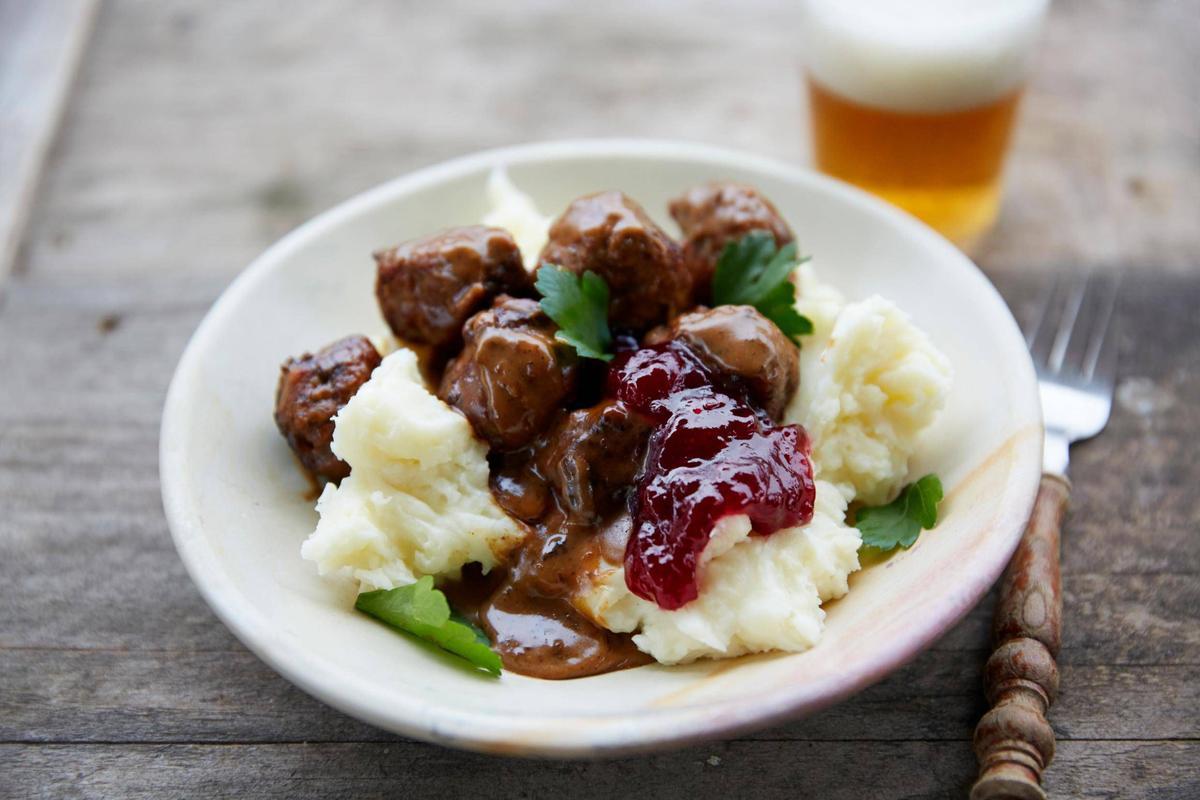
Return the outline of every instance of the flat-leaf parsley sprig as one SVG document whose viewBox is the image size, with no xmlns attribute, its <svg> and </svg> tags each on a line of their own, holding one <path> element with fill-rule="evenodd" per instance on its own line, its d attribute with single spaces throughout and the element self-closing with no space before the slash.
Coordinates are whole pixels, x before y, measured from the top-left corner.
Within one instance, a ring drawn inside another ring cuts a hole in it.
<svg viewBox="0 0 1200 800">
<path fill-rule="evenodd" d="M 898 547 L 908 548 L 916 541 L 922 529 L 931 529 L 936 525 L 938 516 L 938 505 L 943 498 L 943 487 L 937 475 L 929 474 L 904 488 L 894 501 L 884 506 L 860 508 L 857 512 L 855 524 L 862 534 L 862 544 L 880 553 L 888 552 Z"/>
<path fill-rule="evenodd" d="M 446 596 L 434 586 L 432 576 L 424 576 L 415 583 L 392 589 L 366 592 L 359 595 L 355 605 L 357 609 L 398 629 L 433 643 L 446 650 L 459 656 L 478 668 L 496 676 L 501 674 L 501 661 L 499 655 L 491 649 L 488 639 L 480 630 L 462 618 L 452 614 Z"/>
<path fill-rule="evenodd" d="M 542 296 L 540 307 L 559 327 L 555 338 L 572 346 L 581 357 L 608 361 L 612 359 L 612 336 L 608 323 L 609 289 L 603 278 L 589 269 L 579 276 L 554 264 L 543 263 L 537 272 L 535 287 Z"/>
<path fill-rule="evenodd" d="M 790 278 L 793 271 L 809 257 L 797 258 L 797 249 L 794 241 L 777 250 L 774 236 L 767 231 L 755 230 L 735 241 L 726 244 L 718 260 L 712 283 L 714 305 L 750 305 L 775 323 L 785 335 L 794 340 L 813 331 L 812 321 L 795 310 L 795 287 Z"/>
</svg>

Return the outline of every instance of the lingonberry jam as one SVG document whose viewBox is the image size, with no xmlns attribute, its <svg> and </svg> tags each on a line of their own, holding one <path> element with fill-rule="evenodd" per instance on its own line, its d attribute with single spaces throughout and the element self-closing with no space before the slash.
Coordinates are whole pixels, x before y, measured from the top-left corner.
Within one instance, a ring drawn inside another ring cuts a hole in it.
<svg viewBox="0 0 1200 800">
<path fill-rule="evenodd" d="M 733 388 L 718 388 L 716 376 L 686 346 L 670 342 L 618 354 L 608 375 L 610 393 L 630 407 L 650 417 L 656 424 L 633 499 L 633 529 L 625 551 L 626 582 L 631 592 L 668 610 L 680 608 L 698 596 L 698 567 L 713 528 L 726 515 L 748 514 L 755 534 L 768 535 L 781 529 L 807 523 L 812 519 L 815 491 L 807 434 L 798 425 L 775 426 L 762 411 L 754 408 Z"/>
</svg>

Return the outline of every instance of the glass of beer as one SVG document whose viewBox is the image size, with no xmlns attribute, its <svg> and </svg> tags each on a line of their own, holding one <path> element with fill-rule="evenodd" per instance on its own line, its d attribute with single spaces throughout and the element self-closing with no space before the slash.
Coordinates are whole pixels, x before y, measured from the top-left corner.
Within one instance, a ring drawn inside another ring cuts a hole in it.
<svg viewBox="0 0 1200 800">
<path fill-rule="evenodd" d="M 999 208 L 1002 168 L 1031 54 L 1050 0 L 806 0 L 805 55 L 816 165 L 820 170 L 859 186 L 911 212 L 966 249 L 993 224 Z"/>
</svg>

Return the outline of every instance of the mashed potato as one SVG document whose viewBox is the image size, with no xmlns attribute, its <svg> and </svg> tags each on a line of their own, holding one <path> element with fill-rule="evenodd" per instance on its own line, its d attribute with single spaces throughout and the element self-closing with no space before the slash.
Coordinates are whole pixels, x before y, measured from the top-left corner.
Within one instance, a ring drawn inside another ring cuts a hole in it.
<svg viewBox="0 0 1200 800">
<path fill-rule="evenodd" d="M 875 505 L 889 501 L 907 480 L 909 460 L 917 445 L 919 432 L 931 424 L 943 406 L 952 380 L 949 362 L 895 304 L 876 296 L 847 305 L 839 312 L 828 336 L 807 341 L 802 349 L 800 389 L 787 412 L 787 420 L 802 424 L 813 439 L 813 462 L 817 477 L 836 484 L 848 499 Z"/>
<path fill-rule="evenodd" d="M 820 281 L 811 260 L 801 264 L 794 274 L 794 282 L 797 287 L 797 298 L 795 304 L 798 311 L 813 323 L 813 333 L 805 339 L 806 345 L 801 351 L 802 356 L 814 350 L 814 344 L 827 342 L 838 315 L 845 303 L 844 296 L 835 288 Z M 802 367 L 802 376 L 805 374 Z"/>
<path fill-rule="evenodd" d="M 699 597 L 679 610 L 667 611 L 627 590 L 623 567 L 602 562 L 575 603 L 581 611 L 609 630 L 634 633 L 635 645 L 664 664 L 774 650 L 802 651 L 817 643 L 825 620 L 821 603 L 847 593 L 849 575 L 858 569 L 859 532 L 845 523 L 847 505 L 857 499 L 872 504 L 887 502 L 908 478 L 908 463 L 921 433 L 942 407 L 952 379 L 948 362 L 899 309 L 879 296 L 847 304 L 837 290 L 821 282 L 810 263 L 797 271 L 798 309 L 815 323 L 801 350 L 801 387 L 786 414 L 787 421 L 802 424 L 811 436 L 817 484 L 814 517 L 810 524 L 754 537 L 746 515 L 731 516 L 719 522 L 701 559 Z M 473 437 L 467 421 L 423 388 L 413 353 L 401 348 L 387 358 L 336 419 L 334 452 L 352 465 L 352 475 L 337 488 L 327 487 L 318 504 L 321 522 L 301 550 L 323 573 L 356 577 L 364 590 L 408 584 L 421 575 L 452 576 L 465 564 L 477 560 L 488 569 L 525 534 L 495 503 L 489 490 L 486 447 Z M 498 169 L 488 183 L 492 208 L 483 223 L 510 229 L 531 268 L 545 241 L 550 220 Z"/>
<path fill-rule="evenodd" d="M 336 417 L 333 451 L 353 467 L 351 475 L 338 486 L 327 485 L 316 506 L 321 518 L 316 529 L 302 546 L 301 556 L 316 563 L 320 575 L 340 575 L 357 578 L 363 591 L 409 584 L 424 575 L 454 576 L 465 563 L 478 562 L 489 570 L 507 550 L 522 540 L 525 532 L 498 507 L 489 491 L 486 446 L 475 438 L 466 419 L 426 390 L 419 373 L 415 354 L 403 348 L 388 356 Z"/>
<path fill-rule="evenodd" d="M 548 238 L 548 231 L 553 218 L 541 214 L 530 197 L 514 185 L 503 166 L 493 170 L 489 177 L 487 188 L 488 198 L 492 208 L 483 218 L 482 224 L 508 230 L 512 235 L 522 254 L 526 267 L 531 270 L 537 266 L 537 259 Z"/>
<path fill-rule="evenodd" d="M 846 594 L 849 574 L 859 568 L 857 552 L 862 540 L 857 530 L 844 524 L 846 500 L 833 485 L 818 481 L 813 522 L 805 526 L 778 531 L 769 536 L 750 536 L 750 519 L 744 515 L 730 516 L 719 522 L 702 557 L 699 597 L 679 610 L 668 611 L 631 593 L 626 585 L 623 567 L 603 566 L 577 606 L 610 630 L 621 632 L 641 631 L 632 638 L 637 646 L 662 663 L 679 663 L 703 657 L 730 657 L 746 653 L 774 650 L 802 651 L 813 646 L 820 637 L 824 616 L 820 603 Z"/>
</svg>

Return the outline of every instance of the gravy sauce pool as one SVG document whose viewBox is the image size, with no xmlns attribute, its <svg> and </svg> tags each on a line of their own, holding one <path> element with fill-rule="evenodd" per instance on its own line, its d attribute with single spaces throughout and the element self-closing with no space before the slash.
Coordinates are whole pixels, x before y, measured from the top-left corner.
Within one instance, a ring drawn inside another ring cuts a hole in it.
<svg viewBox="0 0 1200 800">
<path fill-rule="evenodd" d="M 568 522 L 555 512 L 544 524 L 530 525 L 530 534 L 510 565 L 495 568 L 486 576 L 476 563 L 464 569 L 462 579 L 442 586 L 454 609 L 487 632 L 506 669 L 529 676 L 546 679 L 568 679 L 604 673 L 653 662 L 652 658 L 636 649 L 630 634 L 618 634 L 602 629 L 574 608 L 570 600 L 585 575 L 596 567 L 602 552 L 619 546 L 615 563 L 619 563 L 625 542 L 614 543 L 613 529 L 629 531 L 628 517 L 596 527 Z"/>
</svg>

